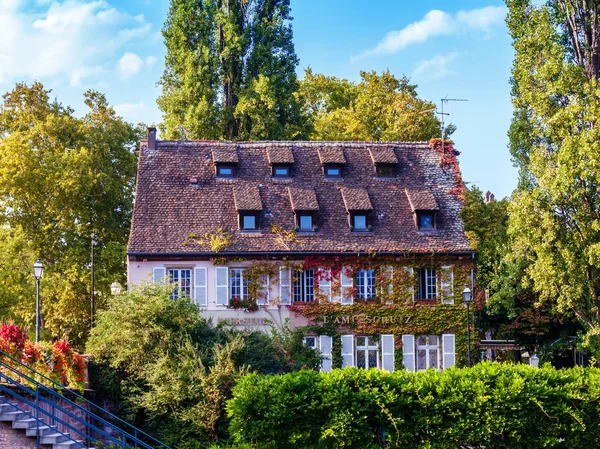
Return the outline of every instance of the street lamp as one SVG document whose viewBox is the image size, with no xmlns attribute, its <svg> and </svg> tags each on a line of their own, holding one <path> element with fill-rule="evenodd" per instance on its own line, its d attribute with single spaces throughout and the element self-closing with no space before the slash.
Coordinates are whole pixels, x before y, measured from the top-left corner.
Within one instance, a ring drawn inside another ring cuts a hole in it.
<svg viewBox="0 0 600 449">
<path fill-rule="evenodd" d="M 95 246 L 99 243 L 95 234 L 91 234 L 91 327 L 95 326 L 94 325 L 95 305 L 95 298 L 94 267 L 95 269 L 94 262 L 94 252 Z"/>
<path fill-rule="evenodd" d="M 115 296 L 120 294 L 122 290 L 122 288 L 121 284 L 117 281 L 116 281 L 112 283 L 110 287 L 112 295 L 114 295 Z"/>
<path fill-rule="evenodd" d="M 37 259 L 33 266 L 34 274 L 36 281 L 36 342 L 40 342 L 40 325 L 41 321 L 40 312 L 40 281 L 43 275 L 44 270 L 44 266 L 41 260 Z"/>
<path fill-rule="evenodd" d="M 467 307 L 467 334 L 468 356 L 468 367 L 471 367 L 470 338 L 470 308 L 469 308 L 472 297 L 471 296 L 471 291 L 467 286 L 463 291 L 463 299 Z"/>
</svg>

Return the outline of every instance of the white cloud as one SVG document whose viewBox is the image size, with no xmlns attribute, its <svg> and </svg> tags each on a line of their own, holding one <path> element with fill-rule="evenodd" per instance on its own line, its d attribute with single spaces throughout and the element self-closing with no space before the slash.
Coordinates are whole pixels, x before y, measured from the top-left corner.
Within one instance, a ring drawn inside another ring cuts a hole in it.
<svg viewBox="0 0 600 449">
<path fill-rule="evenodd" d="M 453 15 L 440 10 L 431 10 L 420 20 L 410 24 L 400 30 L 388 32 L 380 42 L 372 49 L 366 51 L 358 56 L 351 58 L 353 62 L 367 56 L 389 54 L 396 53 L 410 45 L 424 42 L 432 37 L 453 35 L 471 30 L 489 32 L 496 25 L 503 23 L 508 9 L 503 6 L 489 6 L 483 8 L 468 10 L 462 10 Z"/>
<path fill-rule="evenodd" d="M 118 68 L 121 78 L 126 79 L 130 78 L 139 72 L 143 66 L 144 62 L 137 54 L 133 53 L 125 53 L 120 59 L 118 64 Z"/>
<path fill-rule="evenodd" d="M 153 56 L 148 56 L 145 60 L 145 62 L 148 67 L 152 67 L 157 61 L 157 58 Z"/>
<path fill-rule="evenodd" d="M 139 38 L 151 33 L 150 25 L 144 21 L 143 16 L 134 16 L 113 7 L 103 0 L 57 0 L 53 1 L 37 0 L 34 8 L 27 0 L 0 0 L 0 28 L 2 32 L 2 45 L 0 45 L 0 82 L 13 82 L 19 80 L 43 79 L 66 80 L 73 86 L 98 80 L 112 65 L 111 61 L 120 48 L 129 40 Z"/>
<path fill-rule="evenodd" d="M 117 114 L 126 120 L 132 123 L 136 123 L 143 122 L 144 114 L 148 109 L 143 101 L 136 103 L 128 103 L 116 104 L 114 108 Z"/>
<path fill-rule="evenodd" d="M 447 55 L 436 55 L 432 58 L 427 60 L 422 60 L 418 62 L 413 72 L 413 76 L 422 78 L 437 79 L 442 78 L 454 72 L 449 68 L 449 64 L 459 56 L 459 52 L 454 52 Z"/>
</svg>

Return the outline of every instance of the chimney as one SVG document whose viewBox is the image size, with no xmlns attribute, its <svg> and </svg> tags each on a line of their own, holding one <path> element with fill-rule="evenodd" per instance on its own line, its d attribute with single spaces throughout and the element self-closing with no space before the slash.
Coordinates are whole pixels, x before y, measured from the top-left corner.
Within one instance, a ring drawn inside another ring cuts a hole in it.
<svg viewBox="0 0 600 449">
<path fill-rule="evenodd" d="M 489 191 L 487 191 L 484 198 L 485 204 L 488 204 L 495 200 L 495 196 Z"/>
<path fill-rule="evenodd" d="M 147 146 L 148 150 L 155 150 L 156 148 L 156 128 L 154 127 L 149 127 L 148 130 L 147 142 Z"/>
</svg>

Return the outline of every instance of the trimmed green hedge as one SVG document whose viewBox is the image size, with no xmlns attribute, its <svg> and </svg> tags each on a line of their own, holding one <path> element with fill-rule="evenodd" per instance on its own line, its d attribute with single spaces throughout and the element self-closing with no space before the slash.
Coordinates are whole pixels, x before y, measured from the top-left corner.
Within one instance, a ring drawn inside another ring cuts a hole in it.
<svg viewBox="0 0 600 449">
<path fill-rule="evenodd" d="M 250 374 L 241 379 L 233 391 L 234 397 L 229 402 L 230 432 L 236 442 L 255 443 L 264 448 L 374 448 L 383 446 L 395 448 L 528 448 L 594 448 L 600 440 L 600 370 L 595 368 L 558 370 L 547 368 L 537 369 L 522 365 L 483 363 L 469 369 L 450 369 L 443 372 L 430 371 L 417 373 L 354 369 L 336 370 L 329 374 L 305 371 L 276 376 Z"/>
</svg>

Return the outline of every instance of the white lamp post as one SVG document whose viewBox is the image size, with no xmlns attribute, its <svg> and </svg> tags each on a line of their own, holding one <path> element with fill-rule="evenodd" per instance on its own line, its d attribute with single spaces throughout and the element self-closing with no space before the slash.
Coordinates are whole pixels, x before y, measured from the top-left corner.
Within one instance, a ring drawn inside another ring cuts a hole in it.
<svg viewBox="0 0 600 449">
<path fill-rule="evenodd" d="M 467 334 L 468 356 L 468 367 L 471 367 L 470 340 L 470 308 L 469 308 L 472 297 L 471 295 L 471 291 L 467 286 L 463 291 L 463 299 L 467 307 Z"/>
<path fill-rule="evenodd" d="M 40 326 L 41 322 L 40 309 L 40 282 L 43 275 L 44 270 L 44 266 L 43 262 L 39 259 L 33 264 L 34 275 L 36 282 L 36 342 L 40 342 Z"/>
</svg>

